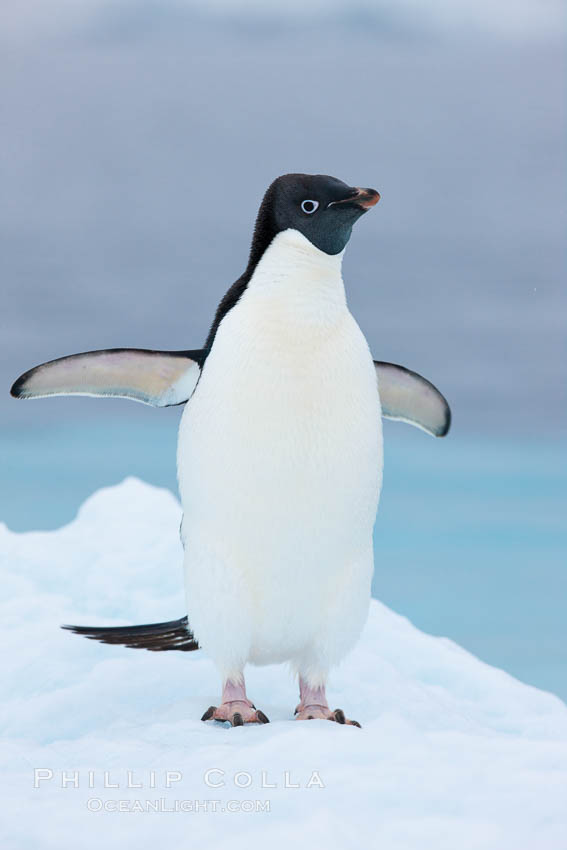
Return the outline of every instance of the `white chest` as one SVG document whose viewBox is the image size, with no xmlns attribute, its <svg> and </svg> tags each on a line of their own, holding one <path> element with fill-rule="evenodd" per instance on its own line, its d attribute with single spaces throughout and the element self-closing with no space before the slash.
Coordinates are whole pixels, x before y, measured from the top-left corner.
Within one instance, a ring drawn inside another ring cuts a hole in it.
<svg viewBox="0 0 567 850">
<path fill-rule="evenodd" d="M 264 555 L 276 539 L 280 552 L 296 550 L 324 535 L 330 549 L 342 542 L 349 547 L 354 537 L 367 535 L 373 524 L 380 489 L 382 461 L 381 418 L 375 371 L 365 339 L 347 309 L 340 269 L 340 257 L 329 257 L 311 246 L 299 233 L 290 230 L 278 236 L 265 254 L 241 300 L 223 319 L 196 391 L 187 406 L 180 429 L 178 457 L 179 481 L 187 522 L 193 535 L 222 534 Z"/>
</svg>

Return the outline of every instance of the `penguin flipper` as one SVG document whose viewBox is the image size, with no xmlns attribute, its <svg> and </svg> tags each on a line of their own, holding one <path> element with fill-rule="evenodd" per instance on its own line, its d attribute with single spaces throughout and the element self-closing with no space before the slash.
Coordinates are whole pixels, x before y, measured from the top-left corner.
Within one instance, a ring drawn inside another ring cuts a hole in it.
<svg viewBox="0 0 567 850">
<path fill-rule="evenodd" d="M 140 648 L 152 651 L 167 651 L 171 650 L 192 651 L 199 649 L 198 644 L 188 626 L 188 618 L 185 616 L 174 621 L 136 626 L 112 627 L 95 627 L 71 625 L 64 625 L 60 628 L 68 630 L 92 640 L 108 644 L 122 645 L 132 648 Z"/>
<path fill-rule="evenodd" d="M 417 373 L 398 365 L 374 360 L 377 377 L 383 417 L 394 420 L 403 421 L 413 425 L 436 437 L 443 437 L 448 433 L 451 422 L 451 410 L 445 398 L 435 386 Z"/>
<path fill-rule="evenodd" d="M 56 359 L 40 365 L 21 375 L 12 386 L 11 395 L 17 398 L 38 398 L 50 396 L 67 395 L 122 397 L 158 407 L 180 404 L 188 400 L 196 386 L 205 357 L 204 350 L 174 352 L 119 348 L 82 353 Z"/>
</svg>

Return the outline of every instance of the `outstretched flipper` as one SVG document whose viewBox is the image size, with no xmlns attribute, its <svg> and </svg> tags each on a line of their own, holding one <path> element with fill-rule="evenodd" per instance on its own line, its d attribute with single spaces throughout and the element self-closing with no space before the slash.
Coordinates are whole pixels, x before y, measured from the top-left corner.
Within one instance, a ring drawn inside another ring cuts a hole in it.
<svg viewBox="0 0 567 850">
<path fill-rule="evenodd" d="M 153 406 L 162 407 L 182 404 L 190 398 L 197 384 L 208 353 L 207 349 L 172 352 L 121 348 L 82 353 L 61 358 L 39 365 L 20 376 L 12 386 L 11 395 L 17 398 L 34 398 L 68 395 L 124 397 Z M 383 416 L 390 419 L 408 422 L 437 437 L 445 436 L 449 430 L 452 415 L 447 401 L 435 386 L 417 373 L 398 365 L 374 360 L 377 375 Z"/>
<path fill-rule="evenodd" d="M 409 423 L 437 437 L 443 437 L 448 433 L 451 422 L 451 411 L 446 399 L 434 385 L 417 373 L 398 365 L 374 360 L 377 376 L 383 417 Z"/>
<path fill-rule="evenodd" d="M 166 622 L 136 626 L 112 627 L 95 627 L 71 625 L 62 625 L 63 629 L 69 630 L 84 637 L 104 643 L 122 645 L 132 648 L 140 648 L 152 651 L 166 651 L 170 650 L 193 651 L 199 648 L 198 644 L 188 626 L 188 618 L 185 616 L 176 620 Z"/>
<path fill-rule="evenodd" d="M 53 360 L 31 369 L 18 378 L 11 388 L 11 395 L 17 398 L 37 398 L 49 396 L 68 395 L 122 397 L 157 407 L 176 405 L 187 401 L 195 389 L 205 357 L 204 350 L 174 352 L 119 348 L 82 353 Z"/>
</svg>

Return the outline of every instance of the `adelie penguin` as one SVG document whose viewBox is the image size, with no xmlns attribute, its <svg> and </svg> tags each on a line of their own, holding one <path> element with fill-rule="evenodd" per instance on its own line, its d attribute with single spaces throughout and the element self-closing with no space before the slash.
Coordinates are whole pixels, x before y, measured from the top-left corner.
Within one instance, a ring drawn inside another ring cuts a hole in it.
<svg viewBox="0 0 567 850">
<path fill-rule="evenodd" d="M 446 400 L 430 382 L 406 368 L 373 360 L 367 342 L 347 306 L 340 265 L 355 222 L 380 200 L 376 190 L 353 188 L 330 176 L 290 174 L 277 178 L 267 190 L 258 212 L 247 269 L 223 297 L 203 349 L 173 352 L 121 349 L 90 352 L 57 359 L 28 371 L 15 382 L 11 393 L 19 399 L 66 394 L 125 397 L 156 406 L 185 404 L 179 431 L 178 476 L 183 509 L 182 535 L 188 618 L 145 626 L 117 628 L 64 627 L 99 641 L 155 650 L 192 650 L 201 645 L 216 665 L 222 681 L 221 703 L 207 710 L 202 718 L 239 724 L 269 721 L 247 696 L 244 677 L 245 665 L 289 662 L 298 676 L 300 700 L 294 714 L 297 720 L 321 718 L 359 725 L 328 706 L 325 688 L 330 669 L 343 659 L 359 638 L 368 613 L 373 565 L 372 535 L 382 482 L 382 417 L 409 422 L 440 438 L 449 431 L 450 411 Z"/>
</svg>

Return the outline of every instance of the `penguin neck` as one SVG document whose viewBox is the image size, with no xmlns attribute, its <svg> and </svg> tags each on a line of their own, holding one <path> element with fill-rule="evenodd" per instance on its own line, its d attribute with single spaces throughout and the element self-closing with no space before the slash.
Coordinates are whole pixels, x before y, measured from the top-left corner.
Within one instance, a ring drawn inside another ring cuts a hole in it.
<svg viewBox="0 0 567 850">
<path fill-rule="evenodd" d="M 334 322 L 347 309 L 344 285 L 341 272 L 344 250 L 336 255 L 329 255 L 314 246 L 305 236 L 295 229 L 288 229 L 276 235 L 256 265 L 249 279 L 245 297 L 247 301 L 256 303 L 264 308 L 277 310 L 283 320 L 291 319 L 294 323 L 326 324 Z"/>
</svg>

